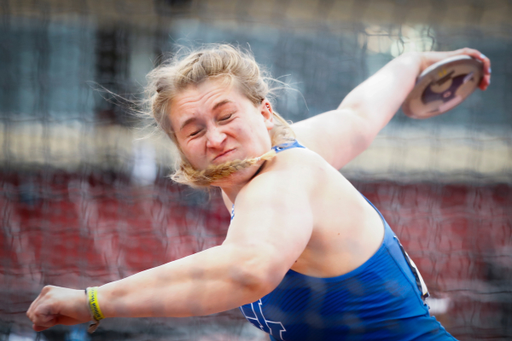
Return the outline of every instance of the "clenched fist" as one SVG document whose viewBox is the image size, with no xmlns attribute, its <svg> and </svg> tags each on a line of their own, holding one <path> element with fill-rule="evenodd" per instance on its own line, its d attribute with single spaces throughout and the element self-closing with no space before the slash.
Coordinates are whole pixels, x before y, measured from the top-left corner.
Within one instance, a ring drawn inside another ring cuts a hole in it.
<svg viewBox="0 0 512 341">
<path fill-rule="evenodd" d="M 27 311 L 27 315 L 33 323 L 33 329 L 38 332 L 45 330 L 57 324 L 72 325 L 87 322 L 91 320 L 91 315 L 89 311 L 87 298 L 83 290 L 78 290 L 53 286 L 45 286 L 39 295 Z"/>
</svg>

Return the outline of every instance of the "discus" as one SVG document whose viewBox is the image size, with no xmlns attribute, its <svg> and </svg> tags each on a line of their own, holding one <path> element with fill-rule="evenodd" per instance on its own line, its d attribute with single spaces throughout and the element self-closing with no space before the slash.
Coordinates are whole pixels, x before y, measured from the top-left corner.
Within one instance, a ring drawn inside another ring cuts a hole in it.
<svg viewBox="0 0 512 341">
<path fill-rule="evenodd" d="M 415 86 L 402 105 L 403 112 L 409 117 L 417 119 L 425 119 L 442 114 L 452 109 L 461 103 L 472 93 L 478 88 L 483 76 L 483 63 L 480 61 L 469 56 L 456 56 L 441 61 L 430 66 L 423 71 L 418 78 Z"/>
</svg>

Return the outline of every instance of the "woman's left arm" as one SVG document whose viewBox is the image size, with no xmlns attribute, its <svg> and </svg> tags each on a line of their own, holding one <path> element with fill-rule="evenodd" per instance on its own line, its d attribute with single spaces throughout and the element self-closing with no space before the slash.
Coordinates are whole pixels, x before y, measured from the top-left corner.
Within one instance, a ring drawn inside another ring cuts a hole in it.
<svg viewBox="0 0 512 341">
<path fill-rule="evenodd" d="M 346 96 L 338 107 L 338 110 L 351 110 L 367 121 L 375 135 L 385 126 L 398 110 L 405 99 L 413 88 L 415 84 L 417 76 L 430 65 L 451 57 L 461 55 L 468 55 L 480 60 L 484 63 L 484 76 L 479 86 L 484 91 L 490 83 L 490 60 L 478 51 L 473 49 L 465 48 L 459 50 L 447 52 L 437 52 L 407 53 L 393 60 L 371 77 L 357 87 Z"/>
<path fill-rule="evenodd" d="M 383 127 L 390 121 L 414 86 L 418 75 L 429 66 L 447 58 L 459 55 L 468 55 L 484 62 L 484 76 L 479 88 L 485 90 L 490 83 L 490 60 L 475 49 L 464 48 L 456 51 L 442 52 L 406 53 L 392 60 L 377 72 L 350 92 L 343 100 L 336 110 L 330 111 L 299 122 L 293 125 L 298 139 L 305 145 L 322 156 L 336 169 L 340 169 L 368 147 Z"/>
</svg>

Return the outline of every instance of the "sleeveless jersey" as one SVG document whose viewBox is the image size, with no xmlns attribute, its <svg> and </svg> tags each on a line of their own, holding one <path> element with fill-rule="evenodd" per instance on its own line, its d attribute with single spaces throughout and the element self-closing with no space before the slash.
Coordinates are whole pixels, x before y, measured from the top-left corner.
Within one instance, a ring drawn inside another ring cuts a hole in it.
<svg viewBox="0 0 512 341">
<path fill-rule="evenodd" d="M 455 340 L 429 313 L 428 307 L 423 300 L 428 294 L 419 273 L 403 249 L 398 239 L 389 226 L 380 212 L 368 201 L 380 216 L 385 228 L 384 240 L 376 253 L 361 266 L 347 274 L 330 278 L 321 278 L 304 275 L 290 269 L 281 282 L 273 291 L 255 302 L 239 307 L 246 319 L 258 328 L 270 334 L 270 340 L 285 340 L 289 341 L 318 340 L 327 341 L 354 340 Z M 305 148 L 295 141 L 274 147 L 276 153 L 292 148 Z M 231 217 L 235 214 L 233 205 Z"/>
</svg>

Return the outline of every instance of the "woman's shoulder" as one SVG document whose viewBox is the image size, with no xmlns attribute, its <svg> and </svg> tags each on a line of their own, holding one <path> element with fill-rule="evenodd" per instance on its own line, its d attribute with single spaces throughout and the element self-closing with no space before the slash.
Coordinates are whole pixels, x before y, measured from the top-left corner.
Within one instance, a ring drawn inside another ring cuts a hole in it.
<svg viewBox="0 0 512 341">
<path fill-rule="evenodd" d="M 281 145 L 275 147 L 277 154 L 268 167 L 268 171 L 273 171 L 278 170 L 283 171 L 289 170 L 290 172 L 299 171 L 311 172 L 319 168 L 312 168 L 311 165 L 328 167 L 329 165 L 323 157 L 316 152 L 302 145 L 300 141 L 294 141 L 290 143 Z M 290 145 L 294 145 L 291 148 Z"/>
<path fill-rule="evenodd" d="M 312 184 L 312 180 L 316 178 L 315 174 L 321 168 L 329 167 L 329 165 L 316 153 L 300 145 L 300 142 L 292 141 L 272 147 L 277 154 L 263 165 L 256 175 L 251 178 L 248 182 L 244 184 L 237 195 L 237 199 L 250 197 L 259 193 L 266 196 L 278 197 L 280 192 L 285 188 L 292 188 L 296 191 L 307 189 Z M 225 193 L 222 196 L 227 209 L 230 210 L 233 204 Z"/>
<path fill-rule="evenodd" d="M 268 162 L 263 168 L 248 184 L 247 189 L 268 187 L 268 190 L 276 189 L 285 186 L 301 187 L 305 189 L 316 184 L 325 172 L 335 170 L 319 155 L 310 149 L 304 148 L 290 148 L 288 149 L 281 149 L 274 158 Z"/>
</svg>

